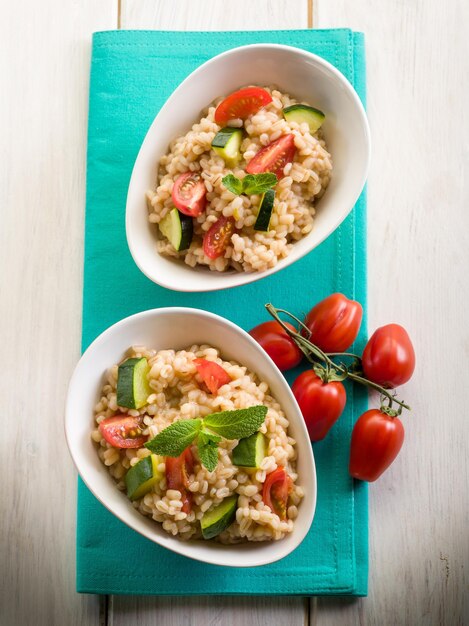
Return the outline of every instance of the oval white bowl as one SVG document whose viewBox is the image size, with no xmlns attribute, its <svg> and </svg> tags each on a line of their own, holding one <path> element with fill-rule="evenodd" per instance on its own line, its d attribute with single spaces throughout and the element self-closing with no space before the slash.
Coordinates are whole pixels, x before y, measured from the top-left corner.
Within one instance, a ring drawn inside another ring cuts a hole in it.
<svg viewBox="0 0 469 626">
<path fill-rule="evenodd" d="M 338 227 L 352 209 L 364 186 L 369 166 L 370 150 L 369 127 L 364 109 L 353 87 L 340 72 L 322 58 L 303 50 L 287 46 L 271 44 L 256 44 L 233 49 L 214 57 L 189 75 L 173 93 L 158 113 L 143 142 L 135 163 L 129 186 L 126 211 L 126 231 L 129 248 L 136 264 L 145 275 L 156 283 L 173 290 L 189 292 L 218 290 L 246 284 L 272 274 L 293 263 L 315 248 Z M 282 260 L 273 268 L 264 272 L 215 272 L 199 266 L 193 269 L 180 260 L 165 257 L 156 251 L 156 226 L 149 222 L 144 193 L 155 186 L 158 160 L 167 152 L 170 141 L 179 135 L 185 134 L 200 117 L 200 111 L 216 98 L 247 84 L 266 85 L 274 84 L 300 101 L 305 101 L 325 112 L 326 118 L 323 128 L 328 148 L 332 155 L 334 169 L 329 187 L 317 206 L 317 212 L 313 231 L 294 244 L 288 257 Z"/>
<path fill-rule="evenodd" d="M 312 449 L 301 413 L 294 397 L 283 376 L 267 355 L 246 332 L 222 317 L 198 309 L 182 308 L 162 308 L 147 311 L 130 316 L 108 328 L 87 349 L 76 366 L 69 387 L 66 407 L 65 430 L 69 450 L 82 479 L 99 501 L 123 522 L 152 541 L 175 552 L 200 561 L 224 566 L 249 567 L 270 563 L 285 557 L 301 543 L 311 526 L 316 505 L 316 474 Z M 98 457 L 96 446 L 91 439 L 91 431 L 94 427 L 94 407 L 98 400 L 107 369 L 122 359 L 130 345 L 142 344 L 155 349 L 181 349 L 202 342 L 220 349 L 224 358 L 235 360 L 258 374 L 259 378 L 267 382 L 273 395 L 281 405 L 290 422 L 290 432 L 297 442 L 299 483 L 304 487 L 305 492 L 292 533 L 280 541 L 248 543 L 232 546 L 199 540 L 184 542 L 166 533 L 159 524 L 136 511 L 124 493 L 118 490 L 113 479 Z"/>
</svg>

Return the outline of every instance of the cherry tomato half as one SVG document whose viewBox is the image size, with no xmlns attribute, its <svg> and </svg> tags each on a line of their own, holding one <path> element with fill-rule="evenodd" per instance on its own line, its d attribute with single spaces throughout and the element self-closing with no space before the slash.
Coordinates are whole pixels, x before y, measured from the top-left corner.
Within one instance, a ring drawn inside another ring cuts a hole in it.
<svg viewBox="0 0 469 626">
<path fill-rule="evenodd" d="M 338 381 L 325 382 L 312 370 L 307 370 L 298 376 L 292 386 L 292 390 L 302 412 L 311 441 L 318 441 L 324 438 L 342 413 L 346 403 L 346 392 L 342 383 Z"/>
<path fill-rule="evenodd" d="M 368 379 L 386 388 L 394 388 L 407 382 L 412 376 L 415 366 L 415 355 L 412 343 L 405 329 L 397 324 L 390 324 L 377 329 L 370 338 L 363 353 L 362 360 L 363 371 Z"/>
<path fill-rule="evenodd" d="M 144 427 L 143 418 L 123 414 L 107 418 L 101 421 L 99 425 L 99 429 L 105 440 L 114 447 L 119 448 L 140 448 L 148 440 L 148 436 L 142 434 Z"/>
<path fill-rule="evenodd" d="M 277 366 L 282 371 L 286 371 L 296 366 L 301 362 L 303 354 L 294 341 L 290 338 L 288 334 L 277 321 L 267 321 L 253 328 L 249 333 L 261 346 L 272 359 Z M 293 325 L 286 323 L 291 330 L 295 330 Z"/>
<path fill-rule="evenodd" d="M 235 231 L 235 218 L 222 216 L 216 221 L 204 235 L 203 246 L 204 254 L 211 259 L 215 259 L 223 255 L 226 248 L 228 246 Z"/>
<path fill-rule="evenodd" d="M 201 377 L 203 382 L 212 394 L 216 395 L 220 387 L 231 382 L 232 378 L 228 374 L 219 364 L 202 358 L 193 359 L 198 373 Z"/>
<path fill-rule="evenodd" d="M 296 150 L 294 142 L 295 138 L 293 134 L 286 134 L 264 147 L 251 159 L 246 168 L 246 172 L 250 174 L 269 172 L 275 173 L 278 179 L 284 177 L 284 166 L 293 161 Z"/>
<path fill-rule="evenodd" d="M 272 102 L 272 96 L 265 90 L 258 87 L 249 87 L 238 90 L 226 97 L 217 107 L 214 118 L 216 123 L 222 126 L 226 124 L 229 120 L 236 119 L 245 119 L 258 111 L 265 106 Z"/>
<path fill-rule="evenodd" d="M 181 500 L 183 504 L 182 511 L 186 513 L 190 513 L 192 508 L 192 493 L 188 490 L 189 484 L 189 477 L 193 470 L 193 456 L 189 445 L 179 457 L 166 457 L 165 461 L 166 469 L 166 473 L 167 489 L 173 489 L 181 492 Z"/>
<path fill-rule="evenodd" d="M 392 417 L 377 409 L 371 409 L 362 414 L 357 421 L 353 429 L 351 443 L 349 469 L 350 474 L 355 478 L 371 482 L 376 480 L 392 463 L 401 449 L 404 439 L 404 426 L 398 417 Z"/>
<path fill-rule="evenodd" d="M 199 174 L 195 172 L 187 172 L 178 176 L 174 183 L 172 191 L 172 200 L 177 209 L 186 215 L 196 217 L 204 211 L 206 204 L 206 188 L 203 180 Z"/>
<path fill-rule="evenodd" d="M 263 492 L 262 497 L 265 504 L 282 520 L 286 520 L 288 498 L 291 490 L 292 483 L 291 479 L 286 472 L 284 468 L 280 466 L 275 470 L 267 475 L 263 487 Z"/>
<path fill-rule="evenodd" d="M 356 339 L 362 319 L 363 312 L 362 307 L 358 302 L 348 299 L 341 293 L 334 293 L 322 300 L 311 309 L 305 320 L 305 324 L 311 332 L 310 341 L 315 344 L 325 352 L 345 352 Z"/>
</svg>

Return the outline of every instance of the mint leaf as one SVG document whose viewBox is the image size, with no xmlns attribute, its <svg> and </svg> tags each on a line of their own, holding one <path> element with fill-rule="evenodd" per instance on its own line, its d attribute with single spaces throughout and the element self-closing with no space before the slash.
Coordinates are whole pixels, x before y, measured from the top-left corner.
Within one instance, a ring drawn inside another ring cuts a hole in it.
<svg viewBox="0 0 469 626">
<path fill-rule="evenodd" d="M 273 173 L 262 173 L 258 174 L 249 174 L 242 180 L 243 192 L 247 195 L 259 194 L 264 193 L 271 188 L 276 185 L 278 181 L 277 176 Z"/>
<path fill-rule="evenodd" d="M 236 195 L 240 195 L 243 191 L 243 184 L 241 180 L 232 174 L 227 174 L 222 180 L 223 185 L 231 192 Z"/>
<path fill-rule="evenodd" d="M 215 444 L 209 444 L 205 446 L 201 446 L 199 443 L 198 448 L 198 452 L 201 463 L 205 466 L 208 471 L 212 472 L 216 469 L 218 462 L 218 446 Z"/>
<path fill-rule="evenodd" d="M 202 425 L 202 428 L 199 435 L 199 441 L 200 439 L 205 443 L 208 441 L 219 444 L 218 443 L 222 440 L 222 437 L 209 431 Z"/>
<path fill-rule="evenodd" d="M 166 456 L 177 457 L 192 443 L 198 434 L 202 426 L 202 419 L 188 419 L 175 422 L 166 428 L 150 441 L 145 444 L 146 447 L 156 454 L 160 454 Z"/>
<path fill-rule="evenodd" d="M 218 463 L 218 443 L 222 439 L 217 435 L 212 434 L 205 431 L 200 431 L 198 438 L 198 452 L 201 463 L 211 472 L 215 469 Z"/>
<path fill-rule="evenodd" d="M 247 195 L 260 194 L 264 193 L 268 190 L 276 185 L 278 181 L 277 177 L 274 173 L 266 172 L 268 173 L 249 174 L 242 180 L 231 174 L 226 175 L 222 180 L 224 186 L 235 195 L 239 195 L 243 193 Z"/>
<path fill-rule="evenodd" d="M 249 436 L 257 431 L 264 421 L 268 410 L 264 405 L 258 405 L 249 408 L 222 412 L 210 414 L 203 419 L 204 426 L 225 438 L 230 440 L 243 438 Z"/>
</svg>

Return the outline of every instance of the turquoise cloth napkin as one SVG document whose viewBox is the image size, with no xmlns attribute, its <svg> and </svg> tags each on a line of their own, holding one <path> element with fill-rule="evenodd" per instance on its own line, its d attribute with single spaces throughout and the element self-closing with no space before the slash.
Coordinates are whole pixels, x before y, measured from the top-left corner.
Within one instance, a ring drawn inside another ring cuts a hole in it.
<svg viewBox="0 0 469 626">
<path fill-rule="evenodd" d="M 155 115 L 176 86 L 197 66 L 220 52 L 241 45 L 260 42 L 288 44 L 319 54 L 337 67 L 355 87 L 363 100 L 365 95 L 364 35 L 345 30 L 320 31 L 194 32 L 120 31 L 96 33 L 93 38 L 89 118 L 83 327 L 83 350 L 105 328 L 126 316 L 145 309 L 167 306 L 190 306 L 213 311 L 248 329 L 267 318 L 263 305 L 269 301 L 299 314 L 307 311 L 314 302 L 337 290 L 366 304 L 366 243 L 364 194 L 342 226 L 319 247 L 302 260 L 261 282 L 216 293 L 185 294 L 168 291 L 150 282 L 135 266 L 126 244 L 124 221 L 126 194 L 131 171 L 141 143 Z M 314 444 L 318 483 L 317 511 L 309 535 L 296 550 L 280 562 L 256 568 L 226 568 L 193 561 L 155 545 L 120 522 L 95 499 L 80 480 L 78 488 L 77 589 L 81 592 L 108 594 L 257 594 L 313 595 L 332 594 L 367 595 L 367 485 L 353 482 L 347 471 L 350 436 L 354 420 L 368 406 L 364 390 L 348 388 L 347 409 L 324 442 Z M 366 322 L 356 343 L 359 349 L 364 343 Z"/>
</svg>

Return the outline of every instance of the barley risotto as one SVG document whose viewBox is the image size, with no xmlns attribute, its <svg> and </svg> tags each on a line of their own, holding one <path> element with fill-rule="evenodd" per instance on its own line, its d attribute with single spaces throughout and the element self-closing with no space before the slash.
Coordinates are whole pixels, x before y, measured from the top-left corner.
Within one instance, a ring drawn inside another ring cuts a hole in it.
<svg viewBox="0 0 469 626">
<path fill-rule="evenodd" d="M 168 153 L 162 156 L 158 165 L 158 180 L 156 189 L 147 192 L 150 222 L 158 225 L 157 249 L 160 254 L 179 258 L 192 267 L 202 265 L 216 271 L 231 269 L 248 272 L 268 270 L 289 254 L 292 244 L 308 234 L 313 228 L 316 201 L 323 195 L 329 183 L 332 170 L 332 160 L 322 136 L 321 127 L 325 114 L 306 103 L 298 103 L 294 98 L 274 87 L 246 87 L 212 103 L 189 131 L 171 142 Z"/>
<path fill-rule="evenodd" d="M 228 544 L 249 541 L 279 540 L 292 531 L 304 490 L 297 484 L 296 461 L 296 442 L 288 433 L 289 422 L 277 401 L 270 394 L 268 385 L 237 362 L 222 360 L 219 351 L 207 345 L 193 345 L 184 350 L 153 350 L 134 345 L 128 352 L 127 358 L 109 369 L 100 400 L 95 408 L 96 427 L 91 436 L 98 446 L 99 459 L 107 466 L 119 489 L 126 492 L 138 511 L 160 523 L 165 531 L 184 540 L 201 538 Z"/>
</svg>

